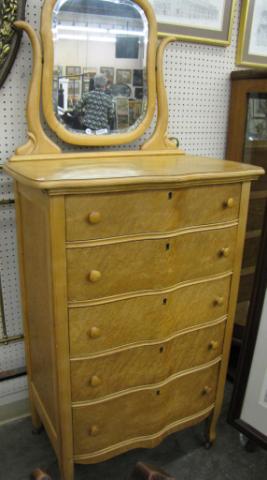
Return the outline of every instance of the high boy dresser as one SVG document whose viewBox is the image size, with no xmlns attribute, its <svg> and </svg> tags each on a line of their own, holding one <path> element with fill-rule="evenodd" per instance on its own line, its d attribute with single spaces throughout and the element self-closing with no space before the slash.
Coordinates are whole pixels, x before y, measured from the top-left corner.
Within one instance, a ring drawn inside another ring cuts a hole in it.
<svg viewBox="0 0 267 480">
<path fill-rule="evenodd" d="M 54 73 L 50 46 L 54 44 L 54 58 L 59 58 L 61 29 L 68 32 L 69 18 L 76 3 L 75 21 L 78 29 L 85 29 L 77 21 L 78 12 L 94 19 L 94 2 L 58 2 L 46 0 L 42 20 L 42 48 L 36 35 L 28 24 L 19 21 L 16 26 L 27 31 L 33 45 L 34 65 L 27 112 L 30 140 L 18 150 L 4 168 L 15 180 L 21 285 L 24 313 L 24 328 L 33 426 L 44 425 L 58 458 L 63 480 L 73 480 L 75 463 L 97 463 L 134 448 L 155 446 L 169 434 L 207 419 L 207 442 L 215 441 L 216 424 L 221 409 L 239 281 L 251 180 L 256 180 L 264 171 L 256 166 L 183 154 L 166 135 L 167 109 L 161 66 L 164 49 L 170 39 L 164 40 L 156 53 L 156 23 L 152 9 L 145 0 L 127 1 L 127 9 L 134 8 L 134 15 L 125 10 L 126 17 L 136 23 L 138 11 L 142 21 L 148 23 L 148 51 L 145 58 L 147 90 L 139 118 L 121 132 L 117 126 L 95 132 L 74 122 L 75 108 L 71 111 L 72 91 L 65 89 L 68 105 L 62 115 L 62 103 L 55 107 L 54 84 L 70 85 L 74 74 Z M 88 147 L 128 143 L 141 136 L 154 114 L 156 91 L 158 99 L 158 118 L 154 134 L 140 150 L 92 151 Z M 63 152 L 43 131 L 40 118 L 41 75 L 43 80 L 42 96 L 45 116 L 50 127 L 62 141 L 86 147 L 86 151 Z M 121 113 L 118 100 L 113 96 L 118 118 Z M 103 10 L 102 24 L 109 15 Z M 99 13 L 105 0 L 99 0 Z M 120 13 L 120 29 L 124 28 Z"/>
</svg>

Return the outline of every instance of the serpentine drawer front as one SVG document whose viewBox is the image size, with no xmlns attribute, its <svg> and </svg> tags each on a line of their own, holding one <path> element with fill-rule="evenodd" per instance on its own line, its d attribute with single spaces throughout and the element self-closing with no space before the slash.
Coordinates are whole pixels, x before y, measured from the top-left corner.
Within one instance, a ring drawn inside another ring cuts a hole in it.
<svg viewBox="0 0 267 480">
<path fill-rule="evenodd" d="M 156 446 L 166 435 L 208 419 L 207 440 L 213 442 L 216 436 L 216 427 L 222 403 L 240 273 L 251 180 L 263 173 L 258 167 L 183 155 L 127 152 L 127 156 L 95 158 L 93 153 L 80 162 L 70 154 L 54 159 L 9 162 L 16 181 L 18 225 L 22 287 L 25 317 L 25 335 L 31 404 L 34 426 L 44 425 L 62 467 L 62 480 L 73 480 L 73 463 L 94 463 L 106 460 L 131 449 Z"/>
<path fill-rule="evenodd" d="M 232 269 L 235 250 L 237 227 L 220 228 L 204 231 L 197 231 L 166 238 L 114 243 L 100 246 L 73 248 L 68 248 L 67 253 L 68 285 L 69 299 L 72 301 L 87 300 L 138 291 L 167 288 L 184 281 L 191 280 L 228 271 Z"/>
<path fill-rule="evenodd" d="M 101 401 L 89 403 L 83 406 L 73 406 L 74 450 L 76 455 L 96 452 L 109 447 L 113 448 L 120 447 L 120 442 L 132 442 L 132 446 L 144 437 L 163 433 L 167 434 L 175 422 L 200 413 L 213 405 L 215 399 L 219 368 L 219 363 L 212 366 L 208 366 L 165 382 L 144 388 L 139 388 L 132 392 Z M 144 438 L 144 442 L 150 438 Z"/>
<path fill-rule="evenodd" d="M 141 385 L 148 385 L 162 381 L 179 372 L 211 361 L 221 354 L 223 344 L 225 325 L 225 321 L 221 320 L 219 324 L 180 334 L 172 339 L 159 343 L 130 348 L 125 348 L 120 351 L 83 360 L 72 360 L 71 365 L 72 401 L 84 401 L 98 398 Z"/>
<path fill-rule="evenodd" d="M 197 225 L 231 221 L 237 218 L 239 214 L 239 208 L 241 188 L 241 184 L 231 184 L 205 187 L 185 188 L 177 190 L 165 190 L 153 191 L 89 195 L 69 195 L 66 200 L 66 215 L 67 241 L 74 241 L 155 232 L 166 232 Z"/>
<path fill-rule="evenodd" d="M 167 291 L 104 303 L 97 304 L 89 307 L 81 307 L 74 304 L 69 310 L 69 323 L 70 357 L 81 357 L 127 345 L 143 342 L 160 341 L 182 330 L 216 320 L 226 315 L 228 308 L 228 301 L 231 276 L 227 275 L 226 277 L 196 282 L 188 286 L 183 286 L 173 291 Z"/>
</svg>

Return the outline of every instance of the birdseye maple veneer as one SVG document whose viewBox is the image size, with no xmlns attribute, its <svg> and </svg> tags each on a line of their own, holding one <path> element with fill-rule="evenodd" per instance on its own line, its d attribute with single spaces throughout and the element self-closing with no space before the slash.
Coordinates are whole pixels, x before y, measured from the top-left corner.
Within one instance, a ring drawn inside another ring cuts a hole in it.
<svg viewBox="0 0 267 480">
<path fill-rule="evenodd" d="M 244 239 L 250 184 L 261 172 L 257 167 L 212 159 L 173 154 L 158 158 L 152 155 L 133 154 L 115 158 L 55 159 L 15 161 L 9 163 L 5 169 L 16 179 L 18 223 L 22 288 L 24 300 L 25 330 L 28 347 L 28 363 L 34 424 L 43 423 L 61 462 L 95 463 L 136 447 L 152 447 L 160 442 L 167 434 L 209 418 L 208 440 L 215 440 L 215 427 L 221 407 L 239 279 Z M 69 458 L 62 448 L 69 449 Z"/>
<path fill-rule="evenodd" d="M 34 426 L 44 425 L 58 458 L 63 480 L 73 480 L 74 463 L 97 463 L 134 448 L 155 446 L 169 434 L 207 419 L 207 441 L 211 444 L 215 439 L 216 424 L 221 409 L 238 289 L 251 182 L 264 172 L 257 166 L 183 154 L 166 135 L 168 113 L 161 65 L 165 46 L 171 39 L 164 39 L 157 52 L 157 75 L 150 45 L 148 54 L 151 70 L 147 86 L 151 90 L 149 112 L 156 78 L 158 105 L 158 119 L 153 136 L 137 151 L 63 153 L 46 135 L 41 126 L 39 108 L 42 63 L 41 48 L 37 37 L 27 23 L 20 22 L 17 26 L 27 31 L 34 48 L 34 69 L 28 104 L 29 142 L 18 149 L 5 168 L 15 181 L 21 285 L 24 313 L 24 325 L 32 417 Z M 43 12 L 44 82 L 53 81 L 48 66 L 47 52 L 49 45 L 47 33 L 55 0 L 46 0 Z M 156 22 L 152 11 L 145 0 L 137 0 L 137 4 L 148 14 L 152 43 L 156 44 Z M 107 145 L 100 139 L 90 137 L 91 144 Z M 82 145 L 85 135 L 73 134 Z"/>
</svg>

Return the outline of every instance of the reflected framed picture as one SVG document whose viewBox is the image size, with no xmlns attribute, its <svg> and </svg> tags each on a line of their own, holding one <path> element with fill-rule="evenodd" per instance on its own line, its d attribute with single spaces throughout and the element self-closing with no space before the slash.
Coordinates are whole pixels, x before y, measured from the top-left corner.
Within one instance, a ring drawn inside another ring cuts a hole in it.
<svg viewBox="0 0 267 480">
<path fill-rule="evenodd" d="M 242 65 L 255 68 L 267 68 L 267 4 L 266 0 L 244 0 L 242 6 L 238 43 L 236 63 L 238 65 Z"/>
<path fill-rule="evenodd" d="M 140 87 L 144 86 L 143 85 L 143 69 L 134 69 L 133 72 L 133 86 Z"/>
<path fill-rule="evenodd" d="M 129 69 L 117 69 L 116 72 L 116 83 L 119 84 L 130 84 L 132 80 L 132 71 Z"/>
<path fill-rule="evenodd" d="M 69 76 L 73 76 L 80 75 L 81 73 L 81 67 L 79 66 L 66 66 L 66 75 Z"/>
<path fill-rule="evenodd" d="M 192 0 L 188 1 L 180 0 L 149 0 L 154 8 L 158 24 L 159 36 L 174 36 L 178 39 L 188 41 L 212 44 L 220 46 L 228 46 L 231 42 L 231 37 L 236 0 Z"/>
<path fill-rule="evenodd" d="M 94 77 L 97 73 L 97 68 L 95 67 L 84 67 L 83 70 L 83 74 L 87 76 L 89 78 L 90 78 Z"/>
<path fill-rule="evenodd" d="M 260 118 L 266 119 L 267 115 L 267 100 L 264 96 L 263 98 L 259 97 L 257 98 L 253 98 L 253 118 L 259 119 Z"/>
<path fill-rule="evenodd" d="M 114 67 L 100 67 L 100 73 L 104 75 L 107 79 L 109 82 L 113 83 L 114 81 Z"/>
</svg>

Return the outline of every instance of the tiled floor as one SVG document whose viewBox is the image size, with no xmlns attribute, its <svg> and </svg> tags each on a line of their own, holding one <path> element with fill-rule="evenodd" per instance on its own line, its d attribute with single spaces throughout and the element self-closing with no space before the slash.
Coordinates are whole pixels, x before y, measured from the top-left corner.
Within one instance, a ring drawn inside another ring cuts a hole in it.
<svg viewBox="0 0 267 480">
<path fill-rule="evenodd" d="M 208 451 L 203 448 L 202 441 L 203 425 L 198 426 L 172 435 L 163 442 L 158 447 L 151 450 L 134 450 L 111 460 L 97 465 L 75 467 L 75 480 L 127 480 L 133 468 L 137 461 L 142 461 L 160 466 L 170 473 L 178 480 L 267 480 L 267 452 L 258 448 L 254 453 L 248 453 L 240 444 L 238 432 L 227 424 L 226 420 L 230 391 L 230 387 L 228 386 L 226 398 L 217 431 L 217 440 L 214 446 Z M 0 429 L 0 480 L 27 480 L 31 471 L 37 467 L 47 468 L 53 480 L 60 480 L 56 459 L 45 433 L 43 432 L 39 435 L 32 435 L 30 418 L 4 425 Z"/>
</svg>

